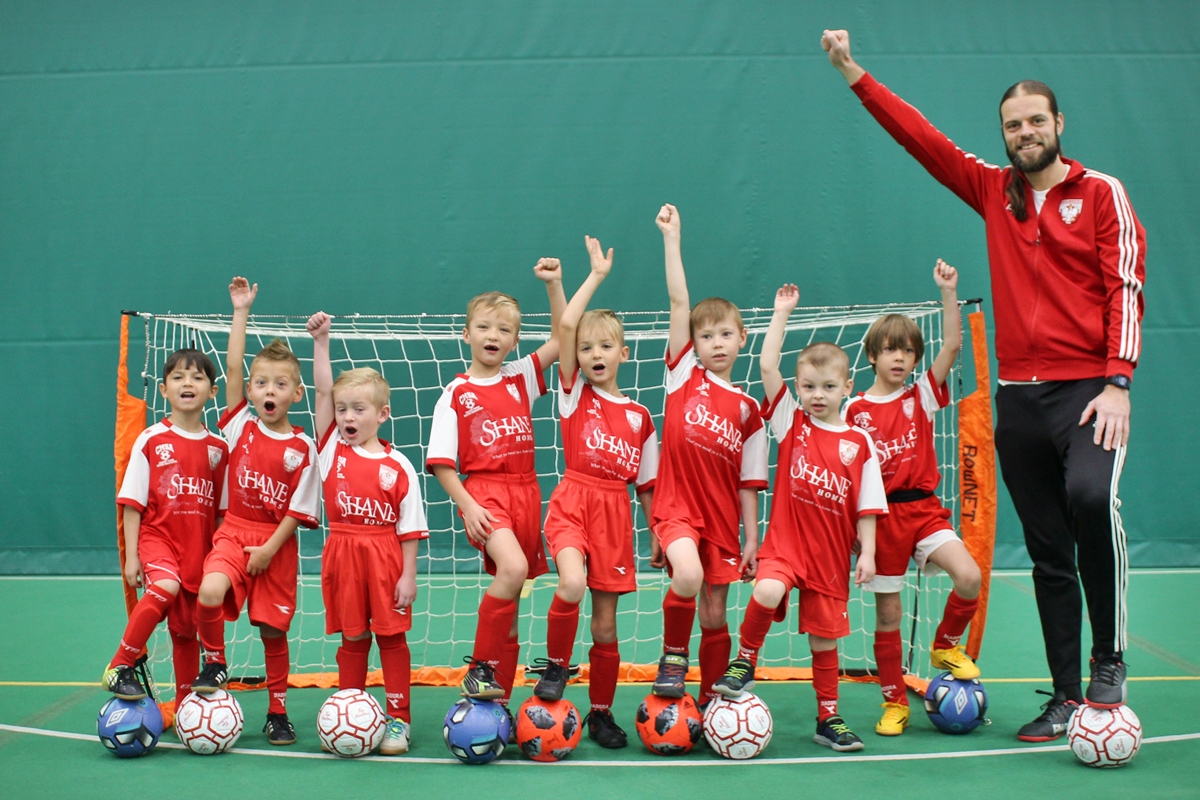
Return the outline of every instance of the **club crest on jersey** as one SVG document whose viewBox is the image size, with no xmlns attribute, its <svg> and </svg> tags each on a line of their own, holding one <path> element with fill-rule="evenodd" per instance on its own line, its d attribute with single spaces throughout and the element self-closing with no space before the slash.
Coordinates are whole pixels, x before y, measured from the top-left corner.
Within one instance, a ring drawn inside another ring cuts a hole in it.
<svg viewBox="0 0 1200 800">
<path fill-rule="evenodd" d="M 903 400 L 902 405 L 902 410 L 907 419 L 911 419 L 913 418 L 915 402 L 913 397 L 908 397 Z"/>
<path fill-rule="evenodd" d="M 1078 217 L 1082 210 L 1083 199 L 1066 199 L 1060 202 L 1059 210 L 1064 223 L 1068 225 L 1072 224 Z"/>
<path fill-rule="evenodd" d="M 643 423 L 641 414 L 631 410 L 626 410 L 625 414 L 626 414 L 627 421 L 633 433 L 639 433 Z"/>
<path fill-rule="evenodd" d="M 505 385 L 509 393 L 516 401 L 520 402 L 521 399 L 519 390 L 515 384 L 509 383 Z"/>
<path fill-rule="evenodd" d="M 860 449 L 860 445 L 852 441 L 843 439 L 839 441 L 839 456 L 844 465 L 848 466 L 852 464 Z"/>
<path fill-rule="evenodd" d="M 391 489 L 395 485 L 398 475 L 398 471 L 386 465 L 381 464 L 379 470 L 379 480 L 381 488 L 386 491 Z"/>
<path fill-rule="evenodd" d="M 870 413 L 866 411 L 855 413 L 853 420 L 855 425 L 869 432 L 874 430 L 871 424 L 871 417 Z"/>
<path fill-rule="evenodd" d="M 289 447 L 284 451 L 283 461 L 285 469 L 288 473 L 293 472 L 303 464 L 304 457 L 304 453 L 298 450 Z"/>
<path fill-rule="evenodd" d="M 207 448 L 209 464 L 211 470 L 215 470 L 219 465 L 223 456 L 223 452 L 221 448 L 217 446 L 209 445 Z"/>
<path fill-rule="evenodd" d="M 747 420 L 750 414 L 750 408 L 748 404 L 743 400 L 740 404 L 740 421 L 744 424 Z"/>
<path fill-rule="evenodd" d="M 483 410 L 483 407 L 477 404 L 477 396 L 472 392 L 464 392 L 459 397 L 459 403 L 467 409 L 462 416 L 467 417 L 479 411 Z"/>
<path fill-rule="evenodd" d="M 173 456 L 173 445 L 170 443 L 164 443 L 156 446 L 154 451 L 160 460 L 158 465 L 159 467 L 176 462 Z"/>
<path fill-rule="evenodd" d="M 697 392 L 702 395 L 708 396 L 708 392 L 710 385 L 708 381 L 702 380 L 697 388 Z"/>
</svg>

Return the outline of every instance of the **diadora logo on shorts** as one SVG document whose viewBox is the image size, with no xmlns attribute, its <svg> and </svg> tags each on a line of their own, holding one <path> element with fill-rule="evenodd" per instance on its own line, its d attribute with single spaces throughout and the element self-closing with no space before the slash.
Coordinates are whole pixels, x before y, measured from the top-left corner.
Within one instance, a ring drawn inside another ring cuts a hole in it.
<svg viewBox="0 0 1200 800">
<path fill-rule="evenodd" d="M 1065 224 L 1070 225 L 1077 219 L 1082 210 L 1083 203 L 1082 199 L 1073 198 L 1061 201 L 1059 208 L 1060 214 Z"/>
<path fill-rule="evenodd" d="M 738 562 L 737 558 L 728 557 L 720 559 L 731 565 L 737 566 Z"/>
<path fill-rule="evenodd" d="M 379 472 L 379 482 L 382 489 L 386 491 L 391 489 L 395 485 L 398 475 L 398 471 L 386 465 L 380 465 Z"/>
<path fill-rule="evenodd" d="M 466 417 L 483 410 L 483 407 L 478 405 L 478 399 L 474 392 L 464 392 L 459 397 L 459 404 L 466 409 L 462 416 Z"/>
<path fill-rule="evenodd" d="M 624 576 L 628 573 L 626 567 L 622 566 L 616 566 L 615 564 L 614 568 L 620 575 Z"/>
<path fill-rule="evenodd" d="M 219 465 L 224 454 L 221 447 L 210 445 L 207 448 L 210 469 L 215 470 Z"/>
<path fill-rule="evenodd" d="M 161 467 L 175 462 L 173 455 L 173 445 L 169 443 L 164 443 L 155 446 L 155 452 L 160 460 L 157 466 Z"/>
<path fill-rule="evenodd" d="M 642 417 L 640 413 L 630 410 L 625 410 L 627 421 L 633 433 L 639 433 L 643 423 Z"/>
<path fill-rule="evenodd" d="M 520 392 L 516 385 L 509 383 L 505 385 L 510 395 L 518 402 L 522 401 L 521 400 Z"/>
<path fill-rule="evenodd" d="M 277 609 L 283 614 L 288 614 L 291 612 L 291 608 L 289 606 L 278 604 L 274 604 Z"/>
<path fill-rule="evenodd" d="M 860 449 L 860 444 L 843 439 L 839 441 L 839 456 L 843 464 L 848 466 L 852 464 Z"/>
<path fill-rule="evenodd" d="M 915 402 L 913 397 L 908 397 L 903 400 L 902 405 L 902 410 L 907 419 L 911 419 L 913 418 Z"/>
<path fill-rule="evenodd" d="M 304 453 L 298 450 L 289 447 L 284 451 L 283 461 L 285 469 L 288 473 L 293 472 L 303 464 L 304 457 Z"/>
</svg>

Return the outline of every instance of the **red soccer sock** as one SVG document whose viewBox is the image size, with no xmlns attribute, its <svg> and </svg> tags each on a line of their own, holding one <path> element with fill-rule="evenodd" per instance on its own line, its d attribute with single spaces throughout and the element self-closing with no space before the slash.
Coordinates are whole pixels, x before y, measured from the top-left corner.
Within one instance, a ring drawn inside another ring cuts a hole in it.
<svg viewBox="0 0 1200 800">
<path fill-rule="evenodd" d="M 172 656 L 176 688 L 175 699 L 176 710 L 184 697 L 191 692 L 192 684 L 199 672 L 200 644 L 195 635 L 189 636 L 183 636 L 172 633 Z"/>
<path fill-rule="evenodd" d="M 945 606 L 942 620 L 937 629 L 933 646 L 936 649 L 947 649 L 958 645 L 964 632 L 974 615 L 979 603 L 978 598 L 968 600 L 960 596 L 957 591 L 951 590 Z"/>
<path fill-rule="evenodd" d="M 813 686 L 816 693 L 818 704 L 818 720 L 822 721 L 837 714 L 839 670 L 839 660 L 837 648 L 826 651 L 813 651 L 812 656 Z"/>
<path fill-rule="evenodd" d="M 669 588 L 663 600 L 663 643 L 665 652 L 688 655 L 691 635 L 696 609 L 695 598 L 684 598 L 675 593 L 674 588 Z"/>
<path fill-rule="evenodd" d="M 594 643 L 589 652 L 590 671 L 589 686 L 589 697 L 592 710 L 607 710 L 611 708 L 614 699 L 620 664 L 620 657 L 617 641 L 608 643 Z"/>
<path fill-rule="evenodd" d="M 165 618 L 175 599 L 174 595 L 164 589 L 158 584 L 151 584 L 146 589 L 131 613 L 117 651 L 109 666 L 133 666 L 155 628 Z"/>
<path fill-rule="evenodd" d="M 197 625 L 200 641 L 204 651 L 204 658 L 206 663 L 213 662 L 225 663 L 225 623 L 223 611 L 223 606 L 206 606 L 197 602 L 196 611 Z"/>
<path fill-rule="evenodd" d="M 717 695 L 711 687 L 724 673 L 730 660 L 731 642 L 728 625 L 724 625 L 719 628 L 707 629 L 701 626 L 701 640 L 699 650 L 699 655 L 701 678 L 701 688 L 698 699 L 698 704 L 702 705 L 708 702 Z"/>
<path fill-rule="evenodd" d="M 874 639 L 874 655 L 882 693 L 886 702 L 908 704 L 903 674 L 902 659 L 903 648 L 900 630 L 894 631 L 876 631 Z"/>
<path fill-rule="evenodd" d="M 752 596 L 747 605 L 739 632 L 739 642 L 738 657 L 749 661 L 757 667 L 758 653 L 772 624 L 776 610 L 762 605 Z"/>
<path fill-rule="evenodd" d="M 517 608 L 516 602 L 512 600 L 504 600 L 485 593 L 478 610 L 478 618 L 473 652 L 472 656 L 475 660 L 489 664 L 494 670 L 499 668 L 503 653 Z"/>
<path fill-rule="evenodd" d="M 354 640 L 347 639 L 343 634 L 341 646 L 337 650 L 336 659 L 338 664 L 339 684 L 339 689 L 345 689 L 352 688 L 365 690 L 368 668 L 368 658 L 371 646 L 371 637 L 369 632 L 365 638 Z"/>
<path fill-rule="evenodd" d="M 507 704 L 510 698 L 515 680 L 515 676 L 520 652 L 520 643 L 518 638 L 514 636 L 506 640 L 503 647 L 501 660 L 497 672 L 497 679 L 505 691 L 500 704 Z"/>
<path fill-rule="evenodd" d="M 286 714 L 286 698 L 290 668 L 289 645 L 286 634 L 275 637 L 262 637 L 269 694 L 268 713 Z"/>
<path fill-rule="evenodd" d="M 385 687 L 387 710 L 389 716 L 411 723 L 410 700 L 411 656 L 404 632 L 392 635 L 380 635 L 376 637 L 378 643 Z"/>
<path fill-rule="evenodd" d="M 546 636 L 547 656 L 550 661 L 565 668 L 569 665 L 578 626 L 579 614 L 579 603 L 568 603 L 555 594 L 547 616 L 547 632 Z"/>
</svg>

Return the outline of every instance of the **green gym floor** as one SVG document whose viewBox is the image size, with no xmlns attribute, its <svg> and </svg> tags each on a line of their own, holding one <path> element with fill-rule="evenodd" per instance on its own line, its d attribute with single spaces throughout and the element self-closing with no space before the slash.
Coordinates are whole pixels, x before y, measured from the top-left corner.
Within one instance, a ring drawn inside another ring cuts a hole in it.
<svg viewBox="0 0 1200 800">
<path fill-rule="evenodd" d="M 1006 572 L 994 576 L 987 637 L 980 662 L 990 701 L 990 724 L 959 738 L 938 733 L 916 708 L 912 726 L 902 737 L 882 738 L 873 733 L 880 700 L 876 686 L 843 682 L 840 711 L 867 744 L 860 754 L 838 755 L 811 742 L 814 699 L 808 683 L 760 684 L 758 692 L 773 710 L 774 738 L 764 754 L 751 762 L 725 762 L 704 747 L 675 760 L 654 756 L 639 747 L 632 718 L 647 685 L 620 685 L 615 711 L 633 740 L 626 750 L 604 751 L 585 738 L 571 759 L 555 766 L 529 762 L 513 747 L 493 765 L 472 768 L 452 762 L 440 739 L 441 718 L 456 696 L 455 689 L 418 687 L 413 690 L 414 740 L 409 756 L 348 761 L 322 754 L 312 724 L 328 690 L 291 690 L 288 707 L 301 741 L 291 748 L 271 748 L 257 728 L 268 701 L 264 692 L 240 693 L 248 724 L 235 752 L 215 757 L 191 756 L 168 731 L 154 754 L 124 761 L 110 756 L 94 737 L 96 713 L 106 696 L 95 682 L 125 622 L 115 578 L 0 578 L 0 641 L 6 643 L 0 665 L 0 797 L 116 797 L 130 794 L 187 798 L 390 796 L 492 798 L 787 797 L 919 797 L 1192 798 L 1200 797 L 1194 766 L 1200 762 L 1200 617 L 1193 609 L 1200 592 L 1199 571 L 1141 571 L 1130 581 L 1130 704 L 1142 720 L 1146 737 L 1135 762 L 1119 770 L 1093 770 L 1078 764 L 1062 740 L 1040 746 L 1017 742 L 1016 729 L 1037 714 L 1042 698 L 1034 689 L 1049 689 L 1030 577 Z M 586 709 L 587 686 L 572 686 L 566 695 Z M 517 703 L 530 693 L 518 688 Z"/>
</svg>

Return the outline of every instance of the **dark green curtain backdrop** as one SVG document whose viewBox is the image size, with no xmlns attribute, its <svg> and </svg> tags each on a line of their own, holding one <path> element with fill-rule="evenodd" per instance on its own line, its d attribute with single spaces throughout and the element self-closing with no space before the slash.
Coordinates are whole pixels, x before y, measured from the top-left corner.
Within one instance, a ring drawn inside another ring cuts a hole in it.
<svg viewBox="0 0 1200 800">
<path fill-rule="evenodd" d="M 119 309 L 227 311 L 229 275 L 242 273 L 261 284 L 257 313 L 400 313 L 457 311 L 476 291 L 502 287 L 544 311 L 544 294 L 529 270 L 539 255 L 564 256 L 571 290 L 587 268 L 581 237 L 587 232 L 616 248 L 616 269 L 597 301 L 621 309 L 662 309 L 666 301 L 655 212 L 667 200 L 682 208 L 685 259 L 695 296 L 720 293 L 743 305 L 767 305 L 780 282 L 797 281 L 805 304 L 873 303 L 936 297 L 929 273 L 939 255 L 961 268 L 963 297 L 988 293 L 982 222 L 928 176 L 874 124 L 818 48 L 823 27 L 847 27 L 858 60 L 968 150 L 995 162 L 1004 158 L 995 106 L 1007 85 L 1030 76 L 1054 86 L 1066 117 L 1065 153 L 1122 179 L 1148 234 L 1144 355 L 1133 387 L 1134 438 L 1120 491 L 1133 560 L 1138 566 L 1200 566 L 1200 500 L 1195 415 L 1199 249 L 1200 3 L 1059 2 L 1038 4 L 931 2 L 327 2 L 229 0 L 61 2 L 0 2 L 0 376 L 0 412 L 7 452 L 0 465 L 0 572 L 115 572 L 111 442 Z M 1007 497 L 1002 497 L 997 565 L 1025 563 L 1021 534 Z"/>
</svg>

